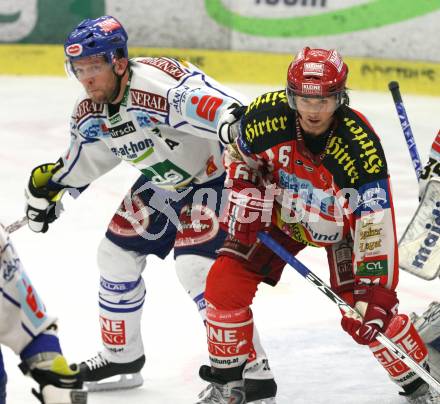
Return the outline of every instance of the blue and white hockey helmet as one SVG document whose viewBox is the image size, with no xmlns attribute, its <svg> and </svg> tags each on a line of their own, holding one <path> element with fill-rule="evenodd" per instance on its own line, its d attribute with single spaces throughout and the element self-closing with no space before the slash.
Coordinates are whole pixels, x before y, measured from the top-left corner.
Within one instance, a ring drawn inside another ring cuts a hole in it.
<svg viewBox="0 0 440 404">
<path fill-rule="evenodd" d="M 64 45 L 65 56 L 69 62 L 82 58 L 90 56 L 105 56 L 108 63 L 112 63 L 115 57 L 128 57 L 128 53 L 127 44 L 128 36 L 125 30 L 119 21 L 115 18 L 111 16 L 102 16 L 95 19 L 85 19 L 70 33 Z"/>
</svg>

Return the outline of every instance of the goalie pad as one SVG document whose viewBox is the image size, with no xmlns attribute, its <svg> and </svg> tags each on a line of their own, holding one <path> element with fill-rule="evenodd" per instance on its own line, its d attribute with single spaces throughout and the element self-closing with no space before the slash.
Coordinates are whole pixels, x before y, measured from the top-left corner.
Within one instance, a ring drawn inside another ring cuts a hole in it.
<svg viewBox="0 0 440 404">
<path fill-rule="evenodd" d="M 418 208 L 406 229 L 399 243 L 399 267 L 404 270 L 426 280 L 431 280 L 437 277 L 440 271 L 440 179 L 432 178 L 428 183 L 424 194 Z"/>
<path fill-rule="evenodd" d="M 410 313 L 411 320 L 423 341 L 425 342 L 429 353 L 428 362 L 431 375 L 438 380 L 440 380 L 440 303 L 435 301 L 430 303 L 430 304 L 423 314 L 419 316 L 415 313 Z"/>
</svg>

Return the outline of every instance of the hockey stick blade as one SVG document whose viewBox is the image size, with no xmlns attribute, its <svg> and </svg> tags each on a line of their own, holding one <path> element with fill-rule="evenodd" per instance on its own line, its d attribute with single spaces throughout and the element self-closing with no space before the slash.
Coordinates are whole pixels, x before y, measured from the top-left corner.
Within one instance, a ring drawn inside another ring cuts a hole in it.
<svg viewBox="0 0 440 404">
<path fill-rule="evenodd" d="M 317 276 L 266 233 L 259 232 L 258 238 L 270 249 L 286 262 L 324 294 L 343 311 L 353 313 L 357 312 L 352 307 L 341 298 Z M 377 340 L 390 350 L 394 355 L 404 363 L 425 381 L 437 391 L 440 392 L 440 383 L 428 373 L 425 369 L 412 359 L 409 355 L 382 333 L 378 332 Z"/>
<path fill-rule="evenodd" d="M 28 220 L 28 219 L 26 216 L 14 222 L 6 227 L 5 230 L 10 234 L 21 228 L 27 224 Z"/>
</svg>

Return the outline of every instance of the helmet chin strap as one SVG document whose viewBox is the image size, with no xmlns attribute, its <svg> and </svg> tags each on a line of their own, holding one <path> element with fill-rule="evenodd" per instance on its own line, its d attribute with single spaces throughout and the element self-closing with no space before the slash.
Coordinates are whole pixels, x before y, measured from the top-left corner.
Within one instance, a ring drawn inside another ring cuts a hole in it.
<svg viewBox="0 0 440 404">
<path fill-rule="evenodd" d="M 116 85 L 114 90 L 112 94 L 108 103 L 112 103 L 116 100 L 120 93 L 121 89 L 121 85 L 122 79 L 127 71 L 128 67 L 128 63 L 127 66 L 124 71 L 121 75 L 118 75 L 115 71 L 115 66 L 113 65 L 112 69 L 113 73 L 116 77 Z"/>
</svg>

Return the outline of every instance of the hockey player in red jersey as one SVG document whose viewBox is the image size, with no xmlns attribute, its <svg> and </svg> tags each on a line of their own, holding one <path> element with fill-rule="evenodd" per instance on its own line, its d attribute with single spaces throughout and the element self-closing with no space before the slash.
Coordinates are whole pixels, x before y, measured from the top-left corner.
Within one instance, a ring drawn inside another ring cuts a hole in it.
<svg viewBox="0 0 440 404">
<path fill-rule="evenodd" d="M 38 391 L 32 390 L 38 401 L 44 404 L 87 404 L 87 392 L 81 388 L 83 384 L 79 372 L 71 370 L 62 354 L 57 332 L 56 318 L 49 315 L 26 273 L 14 247 L 5 228 L 0 223 L 0 345 L 8 347 L 21 357 L 20 368 L 24 374 L 31 376 L 39 385 Z M 0 404 L 6 404 L 6 388 L 7 378 L 0 351 Z"/>
<path fill-rule="evenodd" d="M 349 107 L 346 86 L 348 68 L 337 51 L 304 48 L 287 69 L 287 89 L 263 94 L 251 102 L 242 116 L 232 111 L 219 126 L 222 137 L 237 138 L 227 149 L 224 158 L 230 192 L 223 223 L 230 234 L 208 276 L 205 296 L 207 303 L 207 337 L 211 366 L 200 367 L 200 377 L 211 384 L 200 394 L 198 403 L 245 403 L 241 371 L 250 353 L 253 325 L 251 305 L 259 283 L 264 282 L 274 285 L 278 282 L 285 264 L 276 254 L 259 242 L 257 233 L 264 230 L 294 255 L 306 247 L 323 247 L 327 250 L 331 288 L 356 308 L 359 316 L 342 315 L 341 327 L 358 343 L 369 346 L 375 356 L 388 372 L 392 380 L 403 388 L 402 394 L 411 402 L 438 402 L 438 394 L 404 364 L 394 358 L 376 339 L 377 332 L 383 332 L 396 343 L 406 348 L 413 359 L 426 367 L 427 349 L 406 314 L 397 314 L 398 300 L 395 290 L 398 282 L 398 256 L 392 196 L 387 165 L 380 141 L 367 119 L 359 112 Z M 401 344 L 405 339 L 412 344 Z"/>
</svg>

